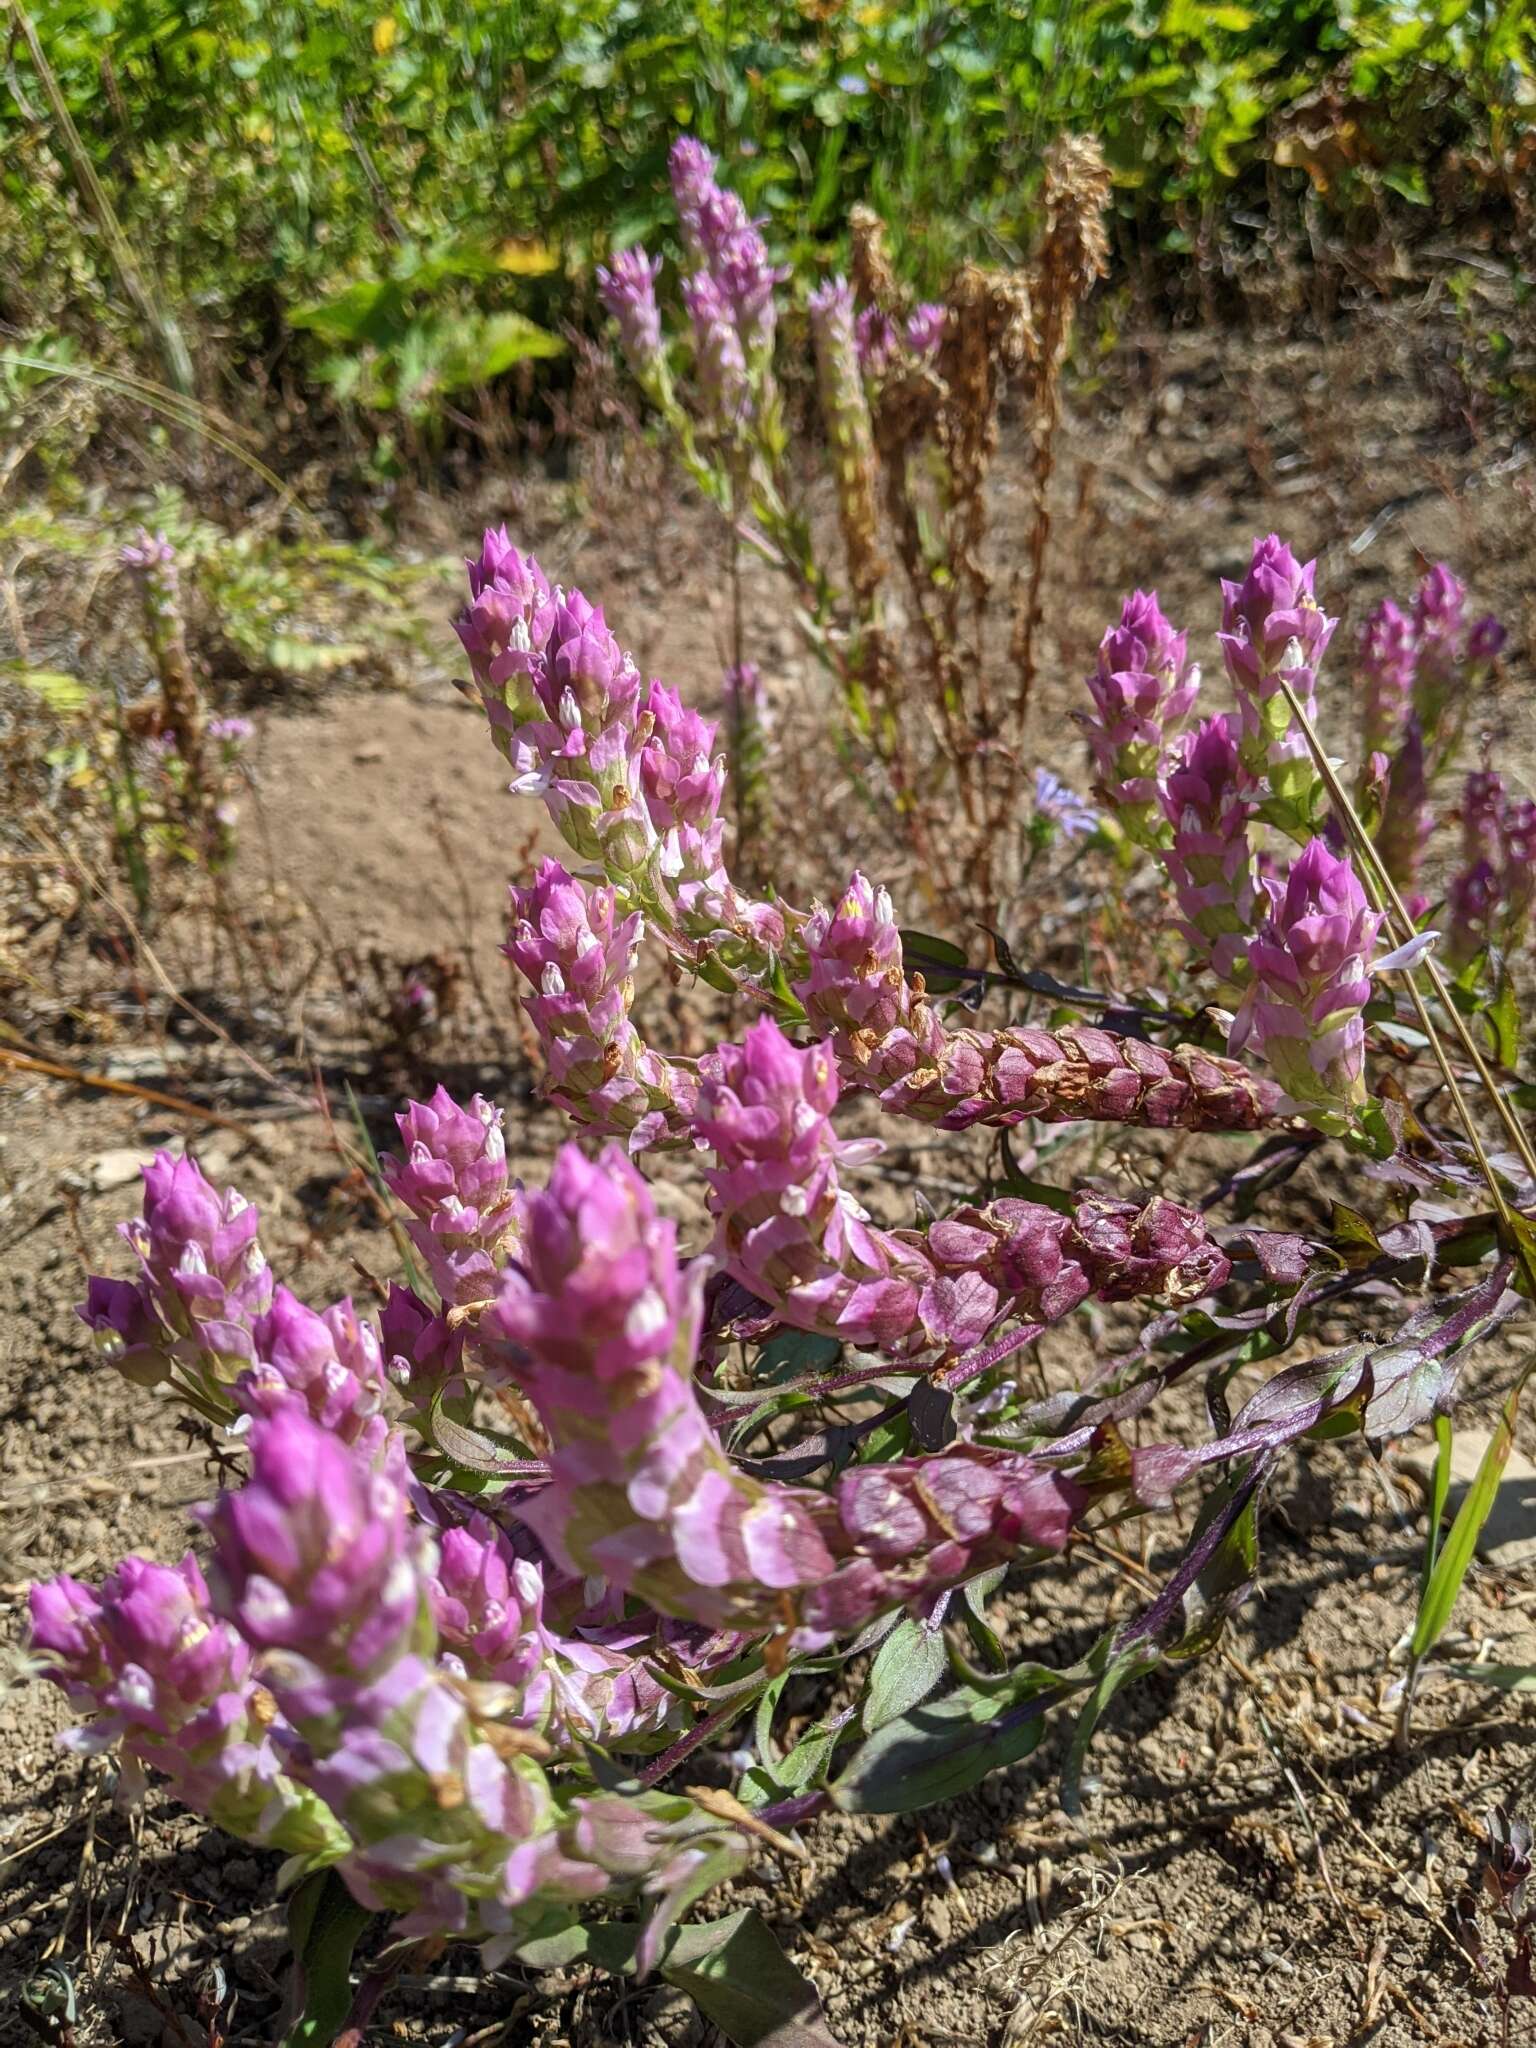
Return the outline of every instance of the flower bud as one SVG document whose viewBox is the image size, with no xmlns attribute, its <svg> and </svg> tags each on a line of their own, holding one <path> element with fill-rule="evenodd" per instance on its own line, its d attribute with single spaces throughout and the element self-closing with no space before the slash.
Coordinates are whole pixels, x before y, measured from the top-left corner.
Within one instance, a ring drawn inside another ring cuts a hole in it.
<svg viewBox="0 0 1536 2048">
<path fill-rule="evenodd" d="M 662 267 L 660 259 L 650 259 L 642 248 L 632 248 L 616 253 L 609 268 L 597 267 L 598 286 L 605 308 L 618 324 L 623 352 L 636 381 L 659 401 L 665 372 L 660 318 L 655 289 Z"/>
<path fill-rule="evenodd" d="M 1188 660 L 1186 635 L 1176 632 L 1160 609 L 1156 594 L 1138 591 L 1125 600 L 1119 624 L 1104 634 L 1095 673 L 1087 679 L 1094 711 L 1076 715 L 1087 731 L 1097 772 L 1096 792 L 1114 811 L 1125 832 L 1137 845 L 1154 846 L 1166 836 L 1158 805 L 1158 777 L 1166 751 L 1195 700 L 1199 687 L 1199 669 Z"/>
<path fill-rule="evenodd" d="M 1183 914 L 1180 929 L 1198 954 L 1208 959 L 1215 974 L 1228 985 L 1238 987 L 1247 979 L 1246 950 L 1255 917 L 1256 879 L 1249 830 L 1258 786 L 1243 762 L 1232 720 L 1220 715 L 1202 724 L 1178 749 L 1162 788 L 1162 806 L 1172 834 L 1162 854 Z"/>
<path fill-rule="evenodd" d="M 1365 1100 L 1363 1011 L 1371 993 L 1372 956 L 1383 917 L 1370 908 L 1347 856 L 1335 857 L 1321 838 L 1312 840 L 1292 865 L 1285 883 L 1265 879 L 1270 912 L 1247 952 L 1252 979 L 1232 1032 L 1233 1051 L 1250 1042 L 1268 1061 L 1293 1104 L 1326 1130 L 1346 1129 Z"/>
<path fill-rule="evenodd" d="M 428 1104 L 412 1102 L 396 1120 L 405 1149 L 404 1158 L 387 1155 L 380 1161 L 385 1182 L 414 1219 L 405 1227 L 446 1305 L 460 1305 L 487 1299 L 494 1289 L 495 1276 L 509 1248 L 515 1220 L 515 1197 L 508 1178 L 501 1112 L 477 1095 L 462 1107 L 440 1086 Z"/>
</svg>

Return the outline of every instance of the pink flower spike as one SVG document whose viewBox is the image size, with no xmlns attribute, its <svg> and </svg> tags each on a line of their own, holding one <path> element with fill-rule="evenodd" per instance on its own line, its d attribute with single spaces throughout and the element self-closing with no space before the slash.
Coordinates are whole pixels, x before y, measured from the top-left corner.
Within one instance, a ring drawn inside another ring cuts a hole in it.
<svg viewBox="0 0 1536 2048">
<path fill-rule="evenodd" d="M 1161 802 L 1170 833 L 1162 856 L 1183 914 L 1180 928 L 1197 953 L 1207 958 L 1216 976 L 1238 989 L 1247 981 L 1246 949 L 1256 913 L 1257 881 L 1249 829 L 1257 801 L 1257 782 L 1243 763 L 1233 720 L 1223 715 L 1205 722 L 1177 748 L 1161 789 Z"/>
<path fill-rule="evenodd" d="M 1316 723 L 1316 672 L 1338 622 L 1323 613 L 1314 595 L 1315 563 L 1301 564 L 1275 534 L 1255 541 L 1250 566 L 1241 582 L 1223 581 L 1223 629 L 1219 636 L 1228 673 L 1238 697 L 1244 762 L 1253 774 L 1267 776 L 1272 801 L 1283 810 L 1286 830 L 1308 831 L 1318 784 L 1303 728 L 1293 717 L 1281 679 L 1293 693 L 1308 721 Z"/>
<path fill-rule="evenodd" d="M 1156 846 L 1166 836 L 1158 805 L 1158 781 L 1167 750 L 1194 703 L 1199 689 L 1199 669 L 1188 661 L 1187 636 L 1176 632 L 1161 610 L 1156 593 L 1137 591 L 1125 600 L 1119 623 L 1104 635 L 1095 672 L 1087 679 L 1093 712 L 1076 714 L 1088 733 L 1097 773 L 1095 792 L 1112 808 L 1126 833 L 1137 845 Z"/>
<path fill-rule="evenodd" d="M 662 267 L 660 259 L 650 259 L 642 248 L 630 248 L 617 253 L 607 268 L 598 265 L 597 274 L 600 294 L 606 308 L 618 325 L 624 354 L 637 383 L 660 400 L 665 376 L 660 316 L 655 289 Z"/>
<path fill-rule="evenodd" d="M 405 1156 L 385 1155 L 381 1163 L 386 1184 L 412 1217 L 406 1228 L 444 1303 L 450 1307 L 485 1300 L 494 1291 L 495 1277 L 513 1239 L 516 1195 L 508 1179 L 501 1112 L 477 1095 L 462 1107 L 440 1086 L 428 1103 L 412 1103 L 397 1119 Z"/>
<path fill-rule="evenodd" d="M 1370 996 L 1373 952 L 1383 917 L 1370 908 L 1347 856 L 1335 857 L 1318 837 L 1295 860 L 1284 883 L 1266 879 L 1269 915 L 1247 950 L 1252 979 L 1232 1031 L 1233 1050 L 1250 1043 L 1267 1058 L 1295 1107 L 1325 1130 L 1349 1130 L 1365 1101 L 1363 1010 Z"/>
</svg>

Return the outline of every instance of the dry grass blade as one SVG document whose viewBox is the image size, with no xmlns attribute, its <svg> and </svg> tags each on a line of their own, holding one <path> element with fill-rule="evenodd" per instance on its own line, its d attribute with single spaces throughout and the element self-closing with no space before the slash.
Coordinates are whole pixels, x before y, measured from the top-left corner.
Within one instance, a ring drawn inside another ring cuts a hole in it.
<svg viewBox="0 0 1536 2048">
<path fill-rule="evenodd" d="M 1050 528 L 1049 489 L 1054 467 L 1055 438 L 1061 415 L 1061 377 L 1078 308 L 1108 267 L 1108 242 L 1104 219 L 1112 180 L 1098 143 L 1090 137 L 1063 135 L 1052 144 L 1046 155 L 1045 195 L 1047 227 L 1037 262 L 1032 295 L 1035 330 L 1030 425 L 1034 461 L 1027 578 L 1022 599 L 1016 590 L 1011 652 L 1017 673 L 1015 715 L 1020 732 L 1027 722 L 1037 667 L 1035 640 L 1040 614 L 1040 593 Z"/>
<path fill-rule="evenodd" d="M 149 286 L 118 219 L 114 207 L 76 127 L 67 102 L 33 22 L 18 0 L 14 0 L 12 11 L 49 104 L 84 200 L 95 220 L 125 291 L 159 341 L 173 386 L 186 400 L 193 397 L 195 381 L 190 353 L 178 322 Z"/>
<path fill-rule="evenodd" d="M 68 1081 L 78 1086 L 121 1095 L 149 1103 L 194 1120 L 251 1135 L 247 1126 L 238 1120 L 207 1109 L 184 1097 L 75 1067 L 54 1059 L 46 1058 L 0 1046 L 0 1065 Z"/>
<path fill-rule="evenodd" d="M 23 369 L 75 384 L 98 387 L 143 405 L 148 411 L 201 436 L 221 452 L 236 460 L 275 491 L 284 505 L 292 504 L 311 532 L 319 536 L 324 532 L 316 519 L 295 500 L 292 488 L 244 445 L 244 430 L 233 425 L 221 414 L 160 384 L 132 373 L 58 362 L 17 351 L 0 351 L 0 365 Z M 0 468 L 0 485 L 6 480 L 9 468 Z"/>
</svg>

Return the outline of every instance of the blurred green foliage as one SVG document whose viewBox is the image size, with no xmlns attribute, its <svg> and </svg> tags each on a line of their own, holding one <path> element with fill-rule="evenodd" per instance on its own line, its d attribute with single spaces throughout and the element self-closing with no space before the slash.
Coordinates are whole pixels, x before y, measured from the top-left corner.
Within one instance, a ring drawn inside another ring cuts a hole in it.
<svg viewBox="0 0 1536 2048">
<path fill-rule="evenodd" d="M 179 561 L 193 647 L 200 665 L 229 685 L 239 681 L 252 695 L 291 683 L 316 683 L 338 672 L 390 682 L 417 669 L 432 645 L 438 616 L 455 584 L 459 562 L 451 558 L 408 562 L 367 542 L 331 540 L 312 520 L 246 519 L 234 532 L 202 515 L 181 491 L 164 484 L 113 514 L 105 514 L 97 493 L 74 511 L 60 511 L 36 498 L 0 515 L 0 571 L 40 556 L 58 573 L 71 568 L 93 584 L 122 576 L 121 547 L 144 526 L 169 540 Z M 60 711 L 83 708 L 75 693 L 104 691 L 109 677 L 91 669 L 100 652 L 89 634 L 67 656 L 60 651 L 57 669 L 0 663 L 0 680 L 20 683 Z M 49 640 L 46 617 L 30 619 L 29 640 Z"/>
<path fill-rule="evenodd" d="M 1518 203 L 1519 180 L 1530 181 L 1536 64 L 1530 0 L 1285 0 L 1251 5 L 1165 0 L 527 0 L 27 0 L 39 43 L 137 265 L 194 338 L 203 394 L 223 403 L 280 385 L 426 418 L 440 398 L 556 348 L 560 321 L 590 317 L 589 266 L 608 246 L 663 234 L 666 148 L 681 126 L 715 144 L 782 250 L 801 265 L 834 252 L 851 203 L 866 199 L 889 218 L 918 283 L 932 284 L 961 250 L 1007 255 L 1026 239 L 1042 144 L 1065 126 L 1097 132 L 1115 169 L 1122 252 L 1177 254 L 1304 194 L 1347 227 L 1435 202 L 1437 217 Z M 14 18 L 0 86 L 0 318 L 14 336 L 68 335 L 145 349 L 144 321 L 114 275 L 113 238 L 82 198 L 82 174 Z"/>
</svg>

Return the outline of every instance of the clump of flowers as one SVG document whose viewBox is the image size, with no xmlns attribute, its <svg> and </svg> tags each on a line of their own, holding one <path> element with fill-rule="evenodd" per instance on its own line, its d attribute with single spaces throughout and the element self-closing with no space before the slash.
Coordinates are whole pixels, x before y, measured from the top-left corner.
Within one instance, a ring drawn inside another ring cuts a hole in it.
<svg viewBox="0 0 1536 2048">
<path fill-rule="evenodd" d="M 1096 793 L 1112 809 L 1128 839 L 1150 848 L 1163 842 L 1167 833 L 1158 798 L 1158 773 L 1171 742 L 1196 701 L 1201 672 L 1188 658 L 1186 634 L 1176 632 L 1161 610 L 1156 593 L 1136 591 L 1126 600 L 1120 620 L 1101 641 L 1097 668 L 1088 680 L 1093 712 L 1078 715 L 1087 732 L 1098 777 Z"/>
<path fill-rule="evenodd" d="M 1191 969 L 1237 1005 L 1225 1056 L 1175 970 L 1165 1001 L 1085 1016 L 1092 993 L 1042 978 L 1055 1010 L 981 1027 L 962 962 L 953 1001 L 910 967 L 890 890 L 863 874 L 810 909 L 738 887 L 723 849 L 729 782 L 709 721 L 637 668 L 600 610 L 493 532 L 469 567 L 470 603 L 458 626 L 479 701 L 520 794 L 540 797 L 571 852 L 513 890 L 506 948 L 544 1055 L 546 1096 L 605 1149 L 561 1145 L 539 1185 L 511 1179 L 499 1112 L 441 1089 L 399 1115 L 400 1150 L 384 1166 L 416 1277 L 391 1284 L 376 1324 L 350 1300 L 314 1311 L 272 1280 L 252 1205 L 166 1154 L 147 1169 L 133 1278 L 93 1278 L 81 1313 L 119 1371 L 180 1396 L 244 1463 L 199 1514 L 208 1564 L 125 1560 L 96 1588 L 66 1577 L 32 1590 L 34 1658 L 88 1718 L 74 1745 L 116 1751 L 124 1797 L 157 1772 L 183 1802 L 243 1839 L 284 1849 L 304 1886 L 339 1885 L 404 1943 L 477 1942 L 491 1965 L 563 1952 L 584 1912 L 623 1922 L 629 1968 L 669 1971 L 680 1920 L 705 1893 L 824 1808 L 901 1812 L 1022 1753 L 1019 1729 L 1080 1696 L 1091 1722 L 1122 1682 L 1214 1642 L 1251 1581 L 1257 1503 L 1286 1448 L 1321 1427 L 1380 1445 L 1451 1405 L 1460 1355 L 1516 1309 L 1505 1250 L 1469 1286 L 1396 1313 L 1477 1185 L 1425 1092 L 1396 1171 L 1430 1195 L 1405 1254 L 1341 1258 L 1326 1238 L 1222 1214 L 1241 1176 L 1175 1198 L 1176 1148 L 1121 1182 L 1130 1130 L 1262 1135 L 1269 1177 L 1334 1136 L 1391 1156 L 1397 1129 L 1370 1085 L 1377 976 L 1414 965 L 1431 934 L 1382 953 L 1386 922 L 1349 854 L 1303 826 L 1318 805 L 1276 677 L 1310 708 L 1328 632 L 1308 569 L 1271 537 L 1224 598 L 1223 637 L 1238 704 L 1180 734 L 1195 693 L 1186 640 L 1139 594 L 1105 643 L 1088 718 L 1104 800 L 1167 875 Z M 1127 1516 L 1164 1512 L 1179 1495 L 1194 1532 L 1162 1587 L 1076 1663 L 962 1676 L 941 1712 L 907 1668 L 912 1616 L 936 1635 L 957 1595 L 977 1614 L 999 1567 L 1056 1558 Z M 957 1205 L 890 1218 L 873 1172 L 881 1141 L 838 1128 L 848 1096 L 937 1130 L 1014 1129 L 1030 1163 Z M 1480 772 L 1461 806 L 1468 875 L 1451 915 L 1483 948 L 1530 912 L 1531 808 Z M 1315 1307 L 1369 1288 L 1373 1337 L 1269 1371 L 1232 1418 L 1183 1441 L 1157 1434 L 1157 1398 L 1196 1356 L 1221 1380 L 1308 1337 Z M 636 971 L 645 946 L 741 1002 L 739 1028 L 696 1060 L 648 1044 L 635 1017 Z M 738 341 L 753 334 L 750 226 L 711 205 L 705 165 L 679 166 L 686 240 L 723 291 Z M 1086 1307 L 1146 1321 L 1093 1379 L 1043 1389 L 1020 1355 Z M 784 1678 L 846 1669 L 849 1706 L 782 1751 L 770 1737 Z M 688 1761 L 746 1716 L 765 1741 L 728 1794 Z M 661 1148 L 697 1171 L 705 1222 L 681 1230 L 646 1174 Z M 1097 814 L 1046 778 L 1035 801 L 1054 834 L 1086 836 Z M 1060 1186 L 1033 1177 L 1092 1124 L 1121 1134 Z M 1265 829 L 1299 842 L 1284 868 Z"/>
<path fill-rule="evenodd" d="M 1323 612 L 1314 594 L 1315 563 L 1301 564 L 1276 534 L 1254 544 L 1250 566 L 1241 581 L 1223 581 L 1221 652 L 1237 699 L 1244 766 L 1267 783 L 1266 816 L 1282 830 L 1304 842 L 1319 819 L 1320 783 L 1303 724 L 1317 724 L 1317 672 L 1338 623 Z"/>
<path fill-rule="evenodd" d="M 1483 768 L 1467 775 L 1460 810 L 1462 829 L 1462 860 L 1448 885 L 1446 948 L 1449 963 L 1460 972 L 1475 965 L 1493 946 L 1508 954 L 1520 946 L 1528 935 L 1536 892 L 1536 799 L 1508 794 L 1498 772 Z"/>
<path fill-rule="evenodd" d="M 1505 629 L 1492 614 L 1469 620 L 1466 587 L 1443 562 L 1426 573 L 1407 611 L 1386 598 L 1372 612 L 1361 631 L 1357 659 L 1360 684 L 1362 764 L 1367 766 L 1375 754 L 1392 757 L 1410 732 L 1426 760 L 1431 780 L 1451 764 L 1465 727 L 1468 708 L 1506 641 Z"/>
<path fill-rule="evenodd" d="M 1219 981 L 1240 989 L 1248 980 L 1248 944 L 1256 923 L 1257 879 L 1251 828 L 1258 802 L 1258 781 L 1242 759 L 1234 719 L 1220 714 L 1203 724 L 1168 756 L 1159 792 L 1168 830 L 1161 854 L 1183 916 L 1179 927 L 1198 957 L 1207 961 Z"/>
<path fill-rule="evenodd" d="M 1039 766 L 1034 776 L 1033 817 L 1030 832 L 1032 853 L 1043 850 L 1060 837 L 1070 841 L 1088 837 L 1098 830 L 1101 822 L 1099 813 L 1053 771 Z"/>
<path fill-rule="evenodd" d="M 939 300 L 920 301 L 897 279 L 877 216 L 854 208 L 850 271 L 811 286 L 798 320 L 758 228 L 711 153 L 686 135 L 674 144 L 668 165 L 683 262 L 677 293 L 682 318 L 657 310 L 657 263 L 640 249 L 619 253 L 598 279 L 625 360 L 693 479 L 722 515 L 731 548 L 752 547 L 786 579 L 810 654 L 822 665 L 834 738 L 857 762 L 861 793 L 921 862 L 959 834 L 952 892 L 978 921 L 995 925 L 1039 845 L 1013 789 L 1032 687 L 1058 386 L 1078 307 L 1106 266 L 1109 175 L 1095 142 L 1064 135 L 1046 149 L 1044 228 L 1028 268 L 959 264 Z M 1029 576 L 994 580 L 985 560 L 988 477 L 998 444 L 1000 408 L 1011 387 L 1028 417 L 1032 478 Z M 805 356 L 793 367 L 814 383 L 843 552 L 839 571 L 818 550 L 800 463 L 792 463 L 774 354 L 800 346 Z M 1142 789 L 1139 816 L 1156 829 L 1156 799 Z M 1122 716 L 1147 718 L 1144 686 Z M 1178 699 L 1185 679 L 1150 686 Z M 744 799 L 737 819 L 745 838 L 752 811 Z M 1126 763 L 1124 777 L 1144 783 L 1147 772 Z M 1141 733 L 1113 744 L 1142 748 Z"/>
<path fill-rule="evenodd" d="M 237 715 L 210 716 L 188 643 L 180 561 L 167 535 L 142 529 L 119 552 L 118 561 L 137 594 L 144 642 L 157 688 L 141 700 L 121 705 L 116 731 L 103 735 L 99 749 L 107 766 L 114 829 L 127 875 L 142 910 L 152 898 L 152 856 L 169 855 L 176 863 L 197 862 L 218 875 L 235 856 L 239 790 L 249 777 L 244 755 L 255 731 L 251 720 Z"/>
<path fill-rule="evenodd" d="M 1250 978 L 1230 1043 L 1236 1051 L 1252 1043 L 1271 1065 L 1291 1101 L 1325 1130 L 1346 1130 L 1366 1100 L 1364 1008 L 1370 997 L 1372 970 L 1401 962 L 1373 957 L 1384 915 L 1371 909 L 1347 856 L 1334 857 L 1323 838 L 1315 838 L 1292 864 L 1284 880 L 1266 876 L 1262 883 L 1268 909 L 1245 954 Z"/>
</svg>

